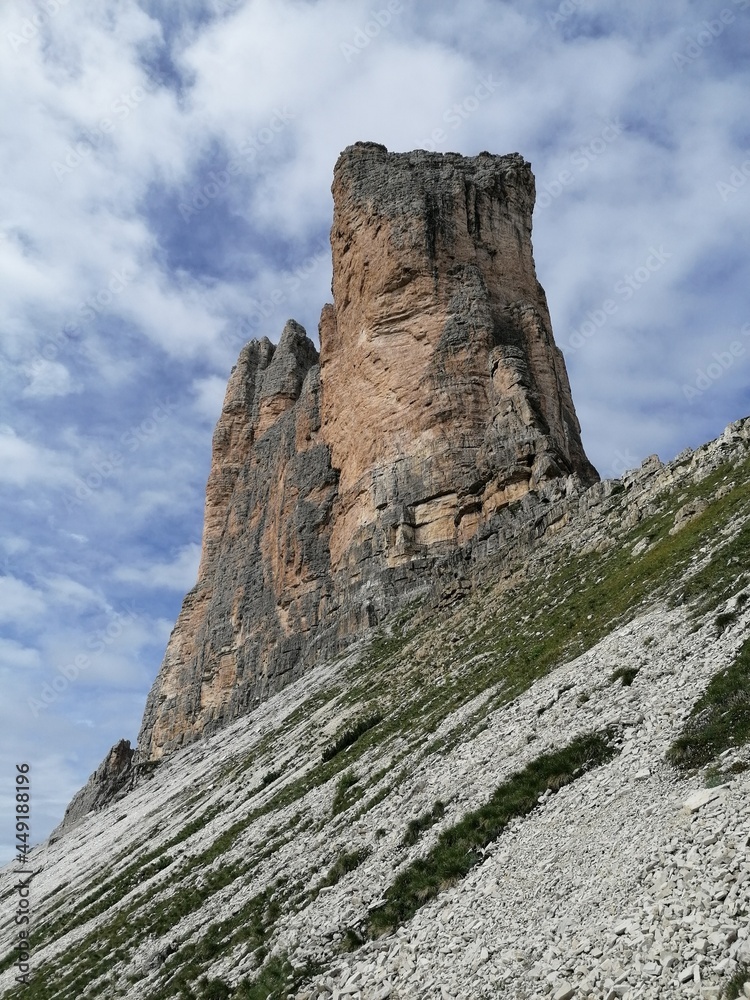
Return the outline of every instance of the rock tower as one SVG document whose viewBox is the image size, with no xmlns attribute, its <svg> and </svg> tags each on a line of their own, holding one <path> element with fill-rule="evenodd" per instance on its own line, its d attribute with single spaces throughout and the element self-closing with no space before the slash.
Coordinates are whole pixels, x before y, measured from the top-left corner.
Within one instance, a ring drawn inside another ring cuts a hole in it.
<svg viewBox="0 0 750 1000">
<path fill-rule="evenodd" d="M 536 277 L 530 241 L 535 179 L 521 155 L 396 154 L 373 142 L 347 147 L 335 166 L 333 185 L 333 303 L 322 308 L 319 354 L 301 326 L 289 320 L 276 347 L 266 338 L 245 345 L 233 370 L 213 442 L 213 460 L 207 490 L 202 559 L 197 583 L 187 596 L 148 701 L 138 744 L 140 761 L 158 757 L 246 712 L 323 656 L 330 655 L 412 594 L 428 587 L 436 566 L 467 546 L 511 503 L 557 478 L 587 486 L 598 477 L 584 453 L 563 358 L 554 341 L 544 292 Z"/>
</svg>

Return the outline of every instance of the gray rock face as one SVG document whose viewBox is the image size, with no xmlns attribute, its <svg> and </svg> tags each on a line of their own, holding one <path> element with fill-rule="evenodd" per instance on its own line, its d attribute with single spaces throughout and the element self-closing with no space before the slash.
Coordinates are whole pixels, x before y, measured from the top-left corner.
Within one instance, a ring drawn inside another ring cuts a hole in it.
<svg viewBox="0 0 750 1000">
<path fill-rule="evenodd" d="M 148 699 L 139 741 L 139 760 L 155 758 L 243 713 L 296 675 L 310 631 L 317 629 L 330 587 L 327 536 L 337 477 L 330 464 L 328 448 L 318 440 L 320 384 L 316 350 L 299 325 L 289 321 L 277 348 L 266 339 L 247 344 L 233 372 L 214 437 L 212 466 L 208 483 L 202 557 L 197 584 L 186 598 L 166 652 L 160 673 Z"/>
<path fill-rule="evenodd" d="M 109 752 L 107 756 L 90 778 L 86 785 L 77 793 L 67 807 L 63 821 L 50 836 L 51 843 L 67 828 L 73 826 L 86 815 L 99 809 L 123 795 L 132 787 L 133 781 L 132 761 L 135 752 L 128 740 L 120 740 Z"/>
</svg>

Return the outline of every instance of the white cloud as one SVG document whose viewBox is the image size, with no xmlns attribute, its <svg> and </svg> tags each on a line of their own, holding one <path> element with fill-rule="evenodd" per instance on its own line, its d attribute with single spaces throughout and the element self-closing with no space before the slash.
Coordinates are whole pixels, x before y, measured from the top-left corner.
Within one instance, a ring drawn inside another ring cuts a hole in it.
<svg viewBox="0 0 750 1000">
<path fill-rule="evenodd" d="M 195 408 L 200 415 L 213 424 L 217 421 L 220 415 L 226 389 L 227 379 L 219 376 L 211 376 L 206 378 L 196 379 L 193 384 L 193 388 L 196 397 Z"/>
<path fill-rule="evenodd" d="M 69 483 L 72 478 L 65 456 L 48 448 L 42 447 L 19 436 L 11 426 L 0 426 L 0 482 L 23 488 L 33 483 L 41 483 L 55 487 Z"/>
<path fill-rule="evenodd" d="M 46 607 L 43 595 L 37 590 L 16 577 L 4 574 L 0 579 L 0 622 L 27 625 L 43 617 Z"/>
<path fill-rule="evenodd" d="M 63 531 L 62 535 L 75 541 L 80 544 L 86 544 L 88 540 L 86 536 L 78 533 Z"/>
<path fill-rule="evenodd" d="M 63 364 L 43 359 L 39 359 L 35 365 L 27 368 L 27 374 L 30 379 L 28 386 L 24 389 L 22 395 L 27 398 L 43 398 L 65 396 L 80 390 L 75 384 L 69 370 Z"/>
<path fill-rule="evenodd" d="M 28 538 L 13 536 L 4 536 L 0 538 L 0 545 L 8 555 L 15 555 L 27 551 L 31 548 L 31 544 Z"/>
<path fill-rule="evenodd" d="M 177 287 L 154 256 L 155 240 L 138 207 L 153 181 L 175 182 L 184 177 L 195 154 L 201 124 L 179 109 L 173 92 L 152 83 L 139 61 L 145 43 L 158 41 L 162 30 L 136 3 L 127 2 L 102 5 L 103 10 L 69 8 L 48 20 L 41 31 L 3 63 L 0 79 L 9 106 L 25 107 L 0 155 L 5 182 L 0 197 L 0 212 L 8 238 L 0 243 L 0 261 L 6 288 L 0 306 L 0 329 L 8 349 L 20 357 L 44 344 L 65 325 L 90 326 L 92 320 L 121 315 L 143 324 L 144 331 L 170 351 L 175 347 L 172 331 L 181 331 L 183 350 L 193 329 L 195 345 L 207 347 L 219 326 L 197 293 Z M 69 388 L 58 370 L 49 369 L 36 380 L 30 395 L 52 395 Z M 0 36 L 5 36 L 19 20 L 19 11 L 6 10 L 0 17 Z"/>
<path fill-rule="evenodd" d="M 49 599 L 56 603 L 69 607 L 73 607 L 81 611 L 93 608 L 104 608 L 106 604 L 101 595 L 94 590 L 68 577 L 60 575 L 55 575 L 45 579 L 43 583 Z"/>
<path fill-rule="evenodd" d="M 123 313 L 158 345 L 175 357 L 182 357 L 200 352 L 214 354 L 222 321 L 219 315 L 212 315 L 211 300 L 215 297 L 212 293 L 197 286 L 178 289 L 165 287 L 157 275 L 150 274 L 133 286 L 122 305 Z"/>
<path fill-rule="evenodd" d="M 195 542 L 181 548 L 173 560 L 169 562 L 153 562 L 147 566 L 139 567 L 132 566 L 119 568 L 114 572 L 115 579 L 126 582 L 135 583 L 147 588 L 165 588 L 185 592 L 193 586 L 196 580 L 201 551 L 201 546 Z"/>
<path fill-rule="evenodd" d="M 0 637 L 0 668 L 13 672 L 38 668 L 41 663 L 39 651 L 35 648 L 27 647 L 16 641 Z"/>
</svg>

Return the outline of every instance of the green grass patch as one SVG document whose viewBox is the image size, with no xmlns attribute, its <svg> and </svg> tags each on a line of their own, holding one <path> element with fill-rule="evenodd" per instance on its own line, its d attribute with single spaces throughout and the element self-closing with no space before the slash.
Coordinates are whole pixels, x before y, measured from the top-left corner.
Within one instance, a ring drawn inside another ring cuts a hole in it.
<svg viewBox="0 0 750 1000">
<path fill-rule="evenodd" d="M 319 888 L 334 886 L 347 874 L 353 871 L 362 864 L 371 853 L 370 847 L 361 847 L 351 852 L 344 852 L 338 857 L 336 861 L 320 884 Z"/>
<path fill-rule="evenodd" d="M 355 773 L 350 769 L 342 774 L 338 780 L 332 806 L 332 815 L 335 816 L 346 809 L 353 804 L 364 794 L 364 790 L 359 785 L 358 779 Z"/>
<path fill-rule="evenodd" d="M 436 844 L 426 856 L 418 859 L 401 872 L 385 894 L 386 903 L 372 912 L 368 929 L 371 936 L 378 936 L 392 930 L 412 917 L 418 909 L 442 890 L 456 884 L 483 859 L 483 850 L 499 836 L 512 819 L 526 815 L 536 807 L 540 795 L 548 789 L 557 790 L 587 771 L 612 759 L 617 753 L 614 729 L 582 735 L 561 750 L 541 755 L 500 785 L 487 803 L 441 833 Z"/>
<path fill-rule="evenodd" d="M 198 976 L 220 954 L 229 952 L 239 945 L 243 945 L 245 950 L 254 952 L 261 961 L 265 958 L 267 944 L 281 911 L 279 899 L 284 883 L 280 880 L 244 904 L 236 913 L 224 920 L 209 924 L 201 933 L 200 937 L 185 943 L 181 949 L 169 956 L 160 971 L 161 987 L 150 987 L 149 1000 L 166 1000 L 175 995 L 175 988 L 179 986 L 184 996 L 191 997 L 190 991 Z M 223 1000 L 221 981 L 214 981 L 213 989 L 217 992 L 217 1000 Z M 203 994 L 198 992 L 198 997 L 202 1000 Z"/>
<path fill-rule="evenodd" d="M 288 996 L 296 994 L 304 984 L 323 970 L 317 963 L 309 963 L 301 968 L 293 968 L 286 954 L 271 956 L 266 962 L 258 978 L 252 981 L 246 980 L 231 995 L 232 1000 L 285 1000 Z"/>
<path fill-rule="evenodd" d="M 679 735 L 673 742 L 667 753 L 668 761 L 681 770 L 689 770 L 707 765 L 726 749 L 742 745 L 750 740 L 750 640 L 747 640 L 730 666 L 716 674 L 711 680 L 702 696 L 697 700 Z"/>
<path fill-rule="evenodd" d="M 750 459 L 739 466 L 723 466 L 697 484 L 689 485 L 681 499 L 711 499 L 730 475 L 737 484 L 726 496 L 711 501 L 704 512 L 671 536 L 673 496 L 667 491 L 659 499 L 658 511 L 618 538 L 618 544 L 605 552 L 581 553 L 560 551 L 548 571 L 498 595 L 502 611 L 489 616 L 485 610 L 493 599 L 491 588 L 479 601 L 445 621 L 453 637 L 440 666 L 447 672 L 437 698 L 434 691 L 424 699 L 435 703 L 418 708 L 425 730 L 438 725 L 455 707 L 494 685 L 497 690 L 473 716 L 427 749 L 447 753 L 465 738 L 465 731 L 524 691 L 559 664 L 575 658 L 656 601 L 665 599 L 673 605 L 691 601 L 696 619 L 738 591 L 750 542 L 750 522 L 738 531 L 731 526 L 750 513 Z M 696 554 L 707 547 L 713 554 L 708 563 L 696 572 L 693 567 Z M 652 541 L 648 550 L 634 557 L 631 549 L 645 536 Z M 440 625 L 436 626 L 431 647 L 440 656 Z M 468 668 L 453 673 L 449 661 L 468 663 Z M 494 662 L 482 654 L 495 652 Z"/>
<path fill-rule="evenodd" d="M 737 1000 L 743 996 L 743 988 L 745 983 L 750 981 L 750 965 L 743 962 L 726 985 L 723 995 L 727 1000 Z"/>
<path fill-rule="evenodd" d="M 330 744 L 323 750 L 322 757 L 323 764 L 330 761 L 341 752 L 354 744 L 363 735 L 382 721 L 383 717 L 382 713 L 375 713 L 359 720 L 345 730 Z"/>
<path fill-rule="evenodd" d="M 686 543 L 692 544 L 694 553 L 698 553 L 709 532 L 717 542 L 723 531 L 722 545 L 715 545 L 707 564 L 689 577 L 683 591 L 684 599 L 694 604 L 697 617 L 715 609 L 750 582 L 750 578 L 745 570 L 750 542 L 750 521 L 747 517 L 750 507 L 750 463 L 746 462 L 736 469 L 736 486 L 724 497 L 711 503 L 703 513 L 677 534 L 676 539 L 685 536 Z M 738 528 L 728 531 L 729 524 L 735 519 L 741 522 Z M 707 482 L 718 478 L 719 473 L 715 473 Z"/>
<path fill-rule="evenodd" d="M 263 966 L 257 979 L 253 980 L 245 979 L 238 987 L 230 987 L 222 980 L 203 977 L 191 986 L 183 987 L 179 1000 L 285 1000 L 291 993 L 296 992 L 313 976 L 321 971 L 317 965 L 308 965 L 301 969 L 295 969 L 291 964 L 286 954 L 271 956 Z"/>
<path fill-rule="evenodd" d="M 95 890 L 73 905 L 69 911 L 39 926 L 31 936 L 31 948 L 38 948 L 42 942 L 62 935 L 83 921 L 91 919 L 108 910 L 136 888 L 173 862 L 173 857 L 166 851 L 181 839 L 178 835 L 161 848 L 144 855 L 140 861 L 126 866 L 117 877 L 102 882 Z M 11 967 L 15 959 L 12 952 L 0 962 L 0 973 Z M 207 820 L 201 818 L 201 824 Z"/>
<path fill-rule="evenodd" d="M 403 846 L 408 847 L 415 845 L 419 840 L 423 834 L 442 818 L 445 816 L 445 806 L 442 801 L 437 800 L 431 809 L 411 821 L 408 825 L 401 842 Z"/>
</svg>

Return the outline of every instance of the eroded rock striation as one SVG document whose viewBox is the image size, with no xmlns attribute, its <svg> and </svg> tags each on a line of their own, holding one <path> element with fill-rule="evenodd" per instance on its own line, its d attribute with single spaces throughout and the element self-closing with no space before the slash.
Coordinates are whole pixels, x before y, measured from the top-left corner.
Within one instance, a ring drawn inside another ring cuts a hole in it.
<svg viewBox="0 0 750 1000">
<path fill-rule="evenodd" d="M 375 143 L 357 143 L 340 154 L 333 179 L 333 303 L 324 307 L 320 323 L 320 356 L 301 326 L 289 320 L 276 347 L 266 338 L 245 345 L 233 370 L 213 442 L 213 461 L 207 489 L 203 552 L 198 581 L 186 598 L 146 707 L 137 760 L 153 760 L 249 710 L 321 657 L 334 655 L 352 637 L 408 598 L 430 586 L 437 568 L 491 533 L 497 514 L 530 492 L 560 481 L 568 491 L 585 487 L 599 478 L 584 453 L 562 354 L 554 343 L 545 295 L 536 277 L 530 241 L 535 179 L 521 155 L 396 154 Z"/>
</svg>

